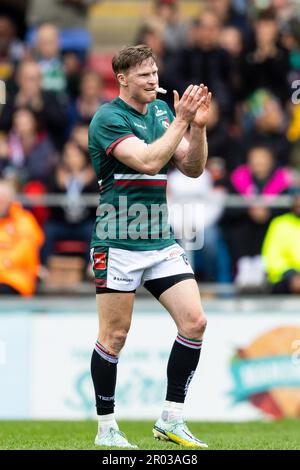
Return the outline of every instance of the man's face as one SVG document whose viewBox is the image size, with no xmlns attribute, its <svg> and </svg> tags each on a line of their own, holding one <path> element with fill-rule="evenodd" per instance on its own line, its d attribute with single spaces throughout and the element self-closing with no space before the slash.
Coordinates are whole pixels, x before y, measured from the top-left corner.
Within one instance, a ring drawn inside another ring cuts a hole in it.
<svg viewBox="0 0 300 470">
<path fill-rule="evenodd" d="M 276 41 L 278 34 L 278 26 L 276 21 L 272 20 L 258 20 L 255 26 L 255 29 L 256 39 L 260 45 L 263 44 L 268 44 L 276 42 Z"/>
<path fill-rule="evenodd" d="M 24 65 L 19 72 L 18 83 L 23 92 L 29 95 L 33 96 L 39 93 L 41 88 L 42 77 L 40 69 L 38 65 L 39 64 L 29 63 Z"/>
<path fill-rule="evenodd" d="M 158 85 L 158 69 L 154 61 L 151 58 L 144 61 L 143 63 L 130 68 L 124 76 L 125 81 L 127 85 L 129 97 L 142 104 L 146 104 L 151 102 L 156 99 L 156 92 L 155 90 Z"/>
<path fill-rule="evenodd" d="M 201 15 L 199 25 L 197 29 L 197 45 L 202 48 L 209 50 L 217 45 L 220 34 L 220 24 L 218 19 L 216 15 L 209 12 L 207 12 Z"/>
</svg>

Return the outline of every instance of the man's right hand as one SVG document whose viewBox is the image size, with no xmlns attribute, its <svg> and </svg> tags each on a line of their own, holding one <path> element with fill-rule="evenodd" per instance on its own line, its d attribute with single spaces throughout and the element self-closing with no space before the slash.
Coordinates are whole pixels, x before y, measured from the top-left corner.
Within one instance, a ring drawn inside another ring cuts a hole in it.
<svg viewBox="0 0 300 470">
<path fill-rule="evenodd" d="M 194 119 L 198 109 L 202 101 L 203 97 L 203 86 L 189 85 L 180 99 L 177 91 L 175 90 L 173 91 L 174 95 L 174 106 L 176 113 L 176 118 L 179 120 L 184 121 L 189 125 Z"/>
</svg>

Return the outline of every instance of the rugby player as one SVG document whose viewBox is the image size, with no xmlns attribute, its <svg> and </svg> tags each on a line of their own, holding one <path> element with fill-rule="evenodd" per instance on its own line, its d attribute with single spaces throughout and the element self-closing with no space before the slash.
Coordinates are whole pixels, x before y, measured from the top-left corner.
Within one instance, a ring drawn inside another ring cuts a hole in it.
<svg viewBox="0 0 300 470">
<path fill-rule="evenodd" d="M 186 176 L 197 177 L 203 172 L 207 158 L 206 124 L 212 95 L 204 84 L 188 86 L 181 98 L 174 90 L 175 117 L 164 101 L 157 99 L 157 91 L 159 84 L 158 69 L 151 49 L 144 45 L 123 47 L 112 59 L 113 69 L 120 88 L 120 95 L 110 103 L 102 105 L 94 116 L 89 129 L 89 152 L 100 185 L 100 201 L 91 246 L 99 321 L 99 333 L 91 361 L 91 372 L 95 390 L 97 412 L 99 421 L 95 444 L 100 446 L 136 448 L 119 429 L 114 416 L 115 394 L 118 360 L 130 327 L 136 288 L 142 284 L 168 311 L 176 324 L 178 333 L 171 351 L 167 368 L 167 392 L 161 415 L 154 426 L 153 431 L 155 437 L 192 447 L 208 447 L 205 443 L 192 435 L 183 420 L 183 407 L 188 388 L 198 364 L 206 322 L 196 281 L 191 267 L 183 250 L 176 242 L 164 214 L 152 218 L 151 208 L 166 206 L 166 189 L 168 168 L 171 162 Z"/>
</svg>

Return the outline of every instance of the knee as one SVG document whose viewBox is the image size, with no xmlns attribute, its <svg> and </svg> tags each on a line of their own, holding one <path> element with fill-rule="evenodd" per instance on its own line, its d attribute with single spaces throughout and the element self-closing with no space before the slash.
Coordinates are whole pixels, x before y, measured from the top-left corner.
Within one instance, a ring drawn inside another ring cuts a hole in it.
<svg viewBox="0 0 300 470">
<path fill-rule="evenodd" d="M 207 320 L 204 316 L 200 316 L 198 315 L 193 318 L 185 325 L 184 326 L 184 330 L 183 335 L 190 339 L 200 340 L 203 336 L 207 325 Z"/>
<path fill-rule="evenodd" d="M 104 343 L 103 345 L 110 353 L 114 355 L 118 355 L 121 351 L 125 344 L 128 332 L 126 329 L 119 329 L 112 332 L 108 332 L 104 335 L 103 336 L 102 342 Z"/>
</svg>

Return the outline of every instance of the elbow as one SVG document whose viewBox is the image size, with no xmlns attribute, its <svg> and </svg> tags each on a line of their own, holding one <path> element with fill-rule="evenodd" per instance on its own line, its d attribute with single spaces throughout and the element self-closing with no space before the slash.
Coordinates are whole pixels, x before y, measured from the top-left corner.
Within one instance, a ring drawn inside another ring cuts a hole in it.
<svg viewBox="0 0 300 470">
<path fill-rule="evenodd" d="M 152 164 L 145 165 L 144 169 L 144 173 L 147 175 L 151 176 L 155 176 L 160 170 L 160 168 L 156 165 L 152 163 Z"/>
<path fill-rule="evenodd" d="M 201 176 L 204 170 L 204 168 L 199 168 L 196 170 L 197 169 L 187 171 L 186 173 L 186 177 L 187 176 L 191 178 L 197 178 Z"/>
</svg>

